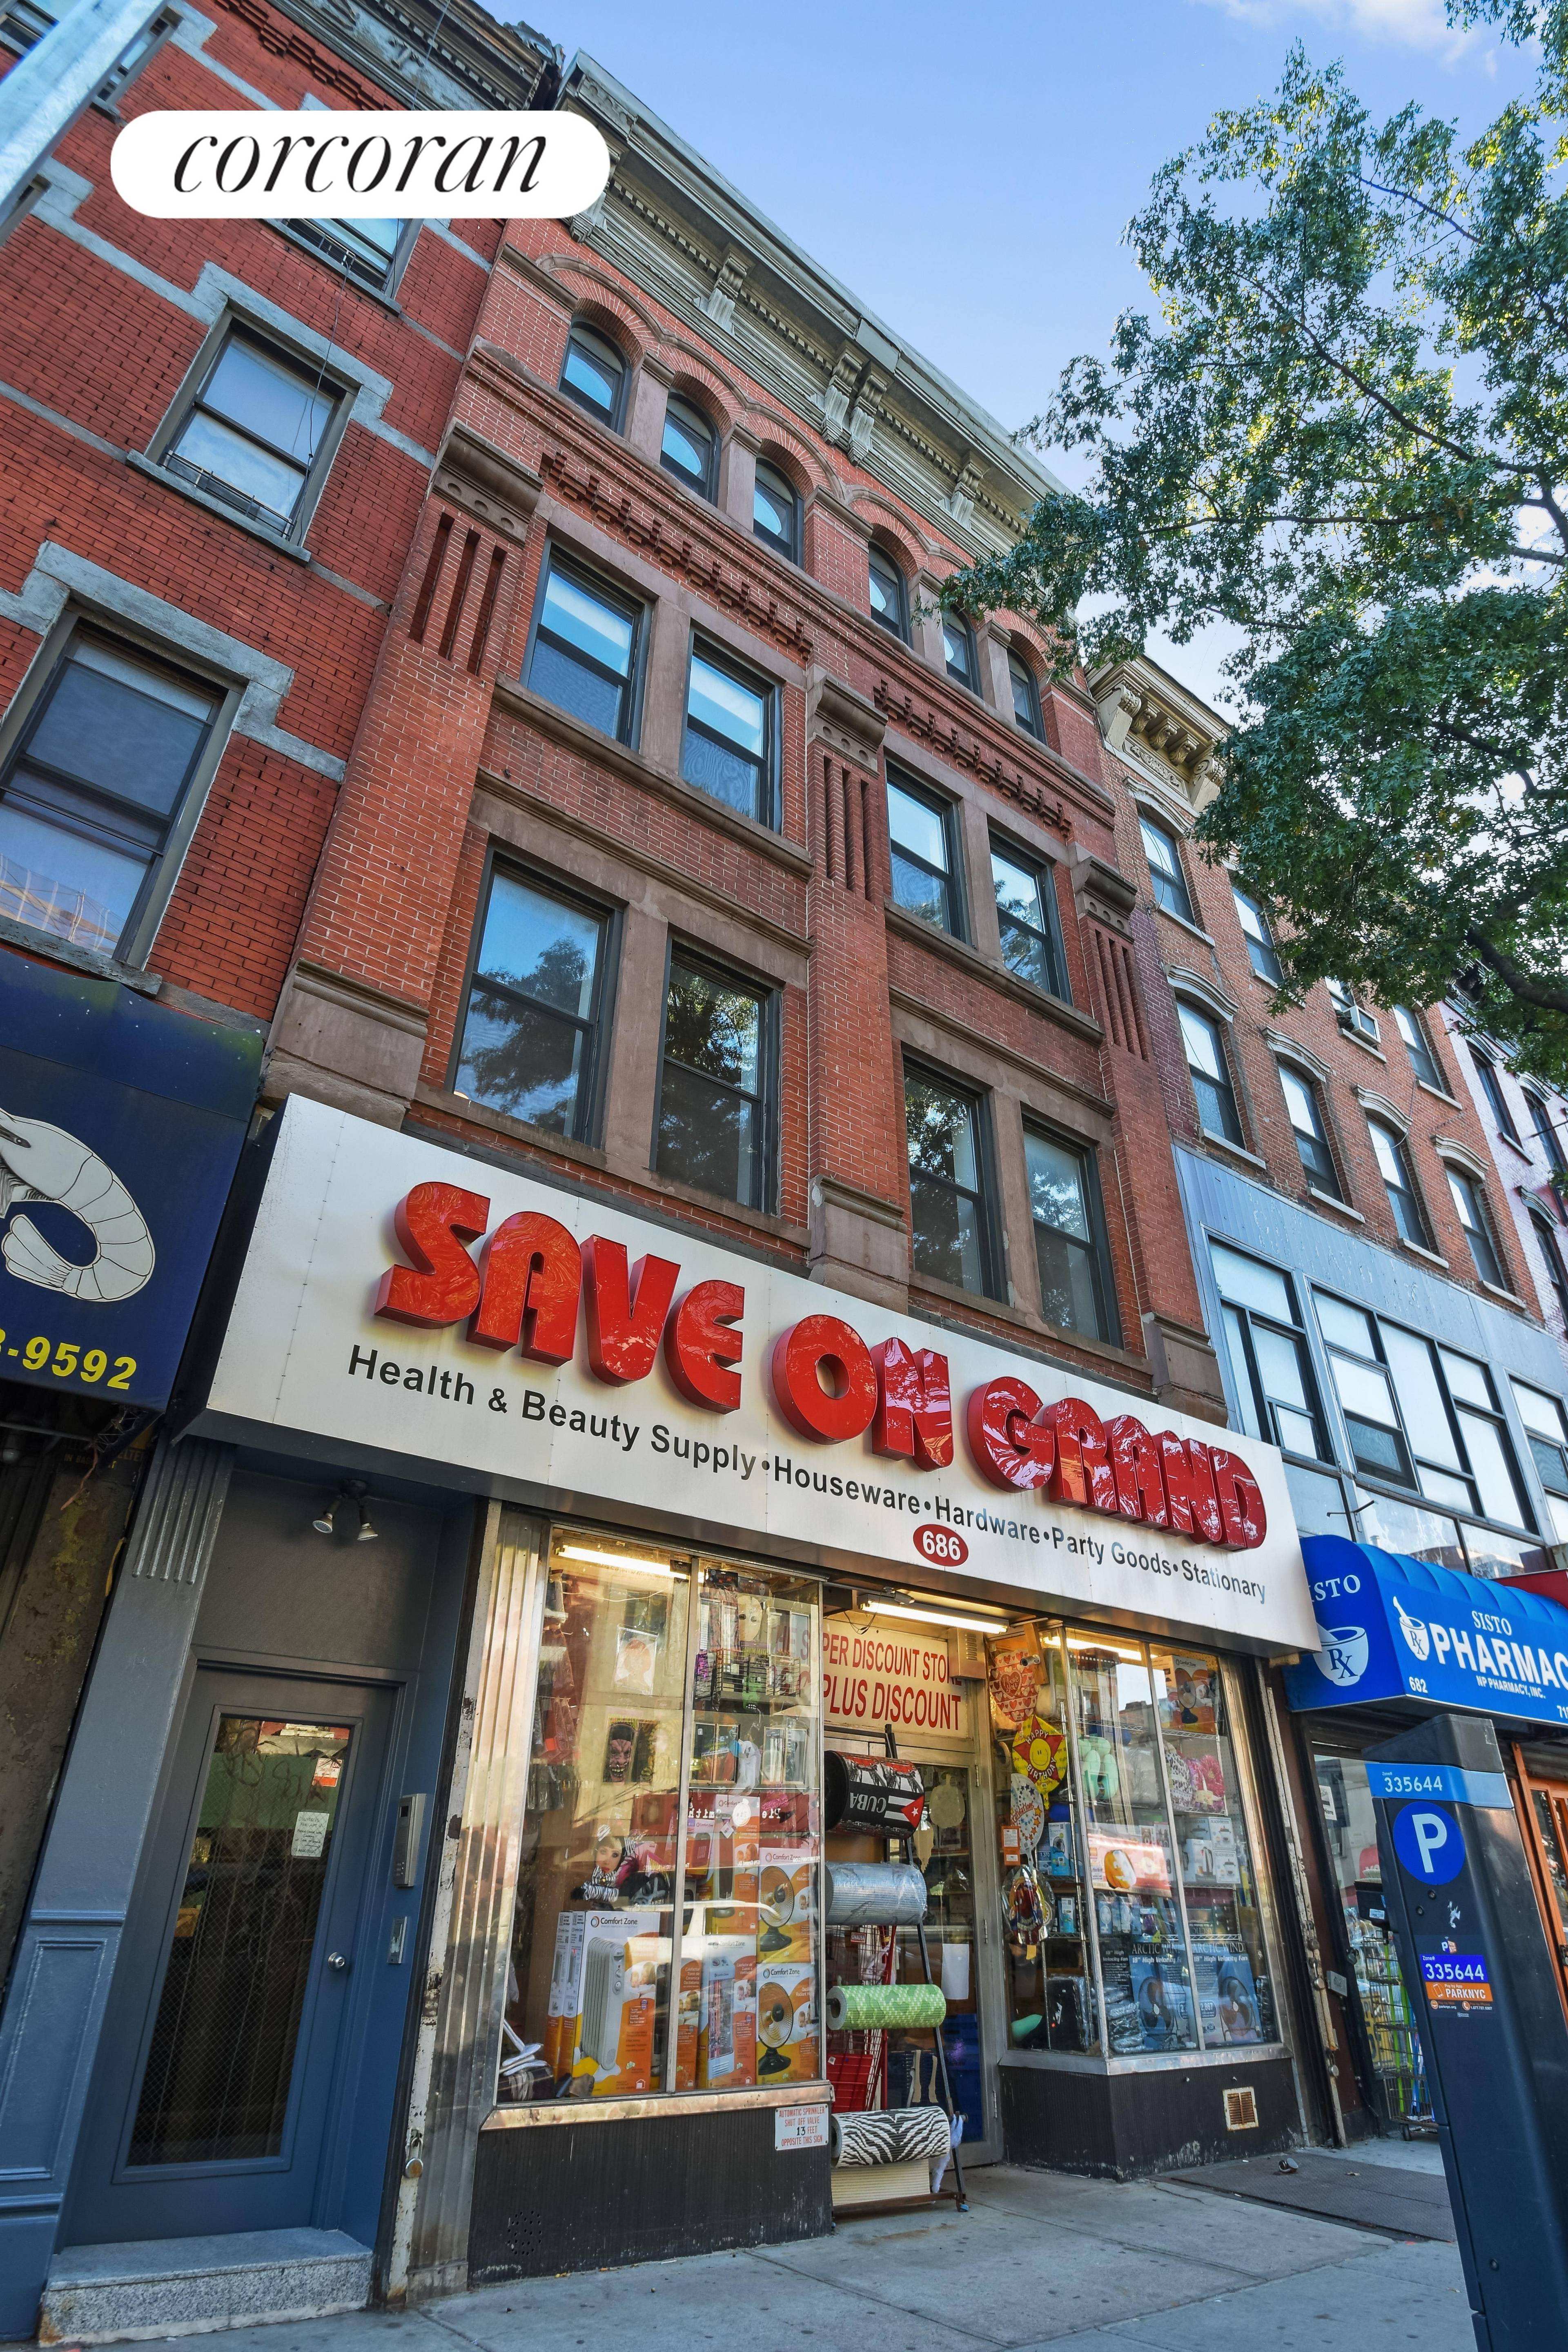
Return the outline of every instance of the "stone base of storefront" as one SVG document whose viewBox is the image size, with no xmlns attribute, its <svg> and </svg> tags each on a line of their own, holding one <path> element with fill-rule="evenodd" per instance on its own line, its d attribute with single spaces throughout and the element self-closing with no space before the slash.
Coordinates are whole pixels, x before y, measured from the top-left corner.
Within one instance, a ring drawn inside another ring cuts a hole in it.
<svg viewBox="0 0 1568 2352">
<path fill-rule="evenodd" d="M 710 2097 L 610 2104 L 566 2112 L 558 2105 L 499 2110 L 479 2134 L 467 2272 L 471 2287 L 512 2277 L 554 2274 L 826 2235 L 833 2226 L 827 2148 L 777 2147 L 778 2097 L 741 2092 Z M 824 2105 L 830 2095 L 820 2085 L 815 2098 Z"/>
<path fill-rule="evenodd" d="M 1048 2053 L 1016 2053 L 1000 2062 L 1001 2105 L 1006 2159 L 1013 2164 L 1124 2179 L 1146 2176 L 1164 2169 L 1286 2150 L 1302 2140 L 1300 2109 L 1289 2054 L 1277 2050 L 1238 2058 L 1142 2058 L 1122 2063 Z M 1256 2113 L 1256 2123 L 1227 2122 L 1226 2091 L 1253 2095 L 1229 2103 L 1229 2112 Z"/>
</svg>

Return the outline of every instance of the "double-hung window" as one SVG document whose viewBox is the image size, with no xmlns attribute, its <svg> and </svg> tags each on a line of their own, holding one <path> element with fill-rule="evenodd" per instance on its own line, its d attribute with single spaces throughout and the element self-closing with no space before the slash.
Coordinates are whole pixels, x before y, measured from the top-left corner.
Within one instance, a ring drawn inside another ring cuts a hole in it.
<svg viewBox="0 0 1568 2352">
<path fill-rule="evenodd" d="M 901 641 L 908 642 L 910 632 L 907 583 L 897 564 L 880 550 L 873 545 L 869 551 L 869 599 L 873 617 Z"/>
<path fill-rule="evenodd" d="M 1044 992 L 1070 1002 L 1050 866 L 1038 864 L 1022 853 L 993 844 L 991 856 L 1003 958 L 1011 971 Z"/>
<path fill-rule="evenodd" d="M 1438 1069 L 1431 1045 L 1418 1014 L 1409 1008 L 1397 1005 L 1392 1008 L 1394 1021 L 1405 1048 L 1414 1074 L 1420 1082 L 1440 1092 L 1447 1091 Z"/>
<path fill-rule="evenodd" d="M 1177 1009 L 1185 1055 L 1195 1094 L 1202 1130 L 1240 1147 L 1244 1140 L 1220 1027 L 1216 1021 L 1186 1002 L 1179 1002 Z"/>
<path fill-rule="evenodd" d="M 776 689 L 698 643 L 690 653 L 681 772 L 685 780 L 732 809 L 764 825 L 776 824 Z"/>
<path fill-rule="evenodd" d="M 1015 719 L 1019 728 L 1037 740 L 1044 741 L 1045 736 L 1038 682 L 1034 673 L 1017 651 L 1009 651 L 1008 670 Z"/>
<path fill-rule="evenodd" d="M 499 867 L 492 872 L 452 1085 L 455 1092 L 559 1136 L 585 1140 L 592 1131 L 605 960 L 606 917 L 594 908 Z"/>
<path fill-rule="evenodd" d="M 1565 1265 L 1557 1224 L 1542 1211 L 1531 1207 L 1530 1213 L 1531 1222 L 1559 1314 L 1568 1333 L 1568 1269 Z"/>
<path fill-rule="evenodd" d="M 1312 1460 L 1332 1461 L 1311 1371 L 1310 1351 L 1291 1281 L 1279 1271 L 1217 1242 L 1210 1242 L 1211 1260 L 1221 1299 L 1226 1347 L 1243 1427 L 1254 1437 Z"/>
<path fill-rule="evenodd" d="M 1500 1289 L 1506 1287 L 1505 1276 L 1494 1242 L 1481 1186 L 1470 1174 L 1450 1164 L 1446 1171 L 1457 1214 L 1463 1229 L 1477 1276 L 1483 1282 Z"/>
<path fill-rule="evenodd" d="M 893 901 L 937 929 L 963 937 L 957 877 L 957 845 L 953 810 L 949 803 L 889 771 L 887 788 Z"/>
<path fill-rule="evenodd" d="M 411 238 L 406 234 L 418 226 L 400 219 L 315 219 L 301 217 L 289 220 L 289 231 L 318 247 L 350 276 L 376 291 L 388 291 Z"/>
<path fill-rule="evenodd" d="M 531 690 L 576 718 L 616 740 L 632 740 L 642 608 L 564 562 L 552 550 L 540 603 L 528 677 Z"/>
<path fill-rule="evenodd" d="M 942 615 L 942 627 L 945 669 L 949 677 L 973 692 L 978 692 L 978 667 L 973 630 L 964 617 L 954 613 Z"/>
<path fill-rule="evenodd" d="M 1163 826 L 1147 817 L 1140 817 L 1140 831 L 1150 871 L 1155 902 L 1163 910 L 1192 925 L 1194 918 L 1175 837 Z"/>
<path fill-rule="evenodd" d="M 316 489 L 331 426 L 345 394 L 322 368 L 298 361 L 236 327 L 228 331 L 185 406 L 161 455 L 164 469 L 265 527 L 296 538 L 301 533 Z"/>
<path fill-rule="evenodd" d="M 1094 1153 L 1032 1130 L 1026 1130 L 1026 1157 L 1043 1318 L 1059 1328 L 1117 1344 L 1120 1335 Z"/>
<path fill-rule="evenodd" d="M 1423 1209 L 1415 1188 L 1404 1139 L 1378 1120 L 1369 1120 L 1368 1126 L 1374 1154 L 1396 1227 L 1402 1238 L 1416 1248 L 1430 1249 L 1431 1244 Z"/>
<path fill-rule="evenodd" d="M 225 696 L 213 687 L 85 630 L 76 631 L 44 688 L 0 780 L 0 914 L 98 952 L 132 954 L 155 888 L 160 864 L 180 824 Z"/>
<path fill-rule="evenodd" d="M 1433 1504 L 1520 1528 L 1528 1525 L 1507 1433 L 1484 1365 L 1339 1299 L 1319 1293 L 1315 1304 L 1356 1470 L 1367 1478 L 1415 1492 Z"/>
<path fill-rule="evenodd" d="M 1285 1063 L 1279 1064 L 1280 1081 L 1301 1164 L 1314 1188 L 1337 1199 L 1343 1197 L 1337 1170 L 1330 1145 L 1319 1092 L 1312 1081 Z"/>
<path fill-rule="evenodd" d="M 760 991 L 681 952 L 671 956 L 665 1013 L 655 1160 L 658 1173 L 755 1210 L 770 1206 L 770 1139 L 773 1051 L 773 1002 Z"/>
<path fill-rule="evenodd" d="M 1252 970 L 1259 978 L 1275 985 L 1281 984 L 1282 972 L 1267 917 L 1259 901 L 1237 883 L 1233 882 L 1233 896 Z"/>
<path fill-rule="evenodd" d="M 992 1243 L 980 1102 L 973 1094 L 910 1066 L 905 1073 L 905 1097 L 912 1228 L 912 1262 L 915 1274 L 980 1296 L 991 1290 Z"/>
<path fill-rule="evenodd" d="M 800 562 L 800 502 L 793 485 L 778 467 L 762 459 L 757 464 L 753 499 L 753 535 L 788 562 Z"/>
<path fill-rule="evenodd" d="M 1510 1385 L 1537 1472 L 1546 1493 L 1555 1539 L 1560 1543 L 1568 1542 L 1568 1423 L 1561 1401 L 1513 1377 Z"/>
<path fill-rule="evenodd" d="M 1525 1098 L 1535 1138 L 1545 1156 L 1548 1169 L 1554 1170 L 1563 1166 L 1565 1156 L 1564 1144 L 1553 1122 L 1551 1108 L 1546 1099 L 1531 1089 L 1525 1089 Z"/>
<path fill-rule="evenodd" d="M 661 443 L 660 466 L 686 487 L 710 502 L 716 497 L 718 438 L 709 420 L 689 402 L 672 396 L 668 403 Z"/>
<path fill-rule="evenodd" d="M 558 389 L 583 410 L 613 431 L 619 427 L 627 370 L 622 354 L 605 336 L 579 321 L 571 329 Z"/>
<path fill-rule="evenodd" d="M 1481 1088 L 1500 1133 L 1510 1141 L 1518 1143 L 1520 1139 L 1512 1111 L 1504 1088 L 1500 1071 L 1489 1056 L 1479 1051 L 1471 1045 L 1471 1056 Z"/>
</svg>

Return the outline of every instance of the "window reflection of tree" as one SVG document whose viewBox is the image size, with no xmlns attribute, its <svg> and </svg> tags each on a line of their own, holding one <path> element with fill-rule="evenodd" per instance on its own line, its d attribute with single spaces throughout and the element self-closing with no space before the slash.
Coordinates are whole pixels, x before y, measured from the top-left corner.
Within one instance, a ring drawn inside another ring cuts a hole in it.
<svg viewBox="0 0 1568 2352">
<path fill-rule="evenodd" d="M 560 936 L 542 950 L 530 972 L 479 972 L 471 993 L 465 1070 L 479 1097 L 555 1133 L 571 1130 L 581 1074 L 582 1019 L 592 985 L 592 965 L 580 942 Z"/>
<path fill-rule="evenodd" d="M 671 968 L 666 1015 L 665 1075 L 660 1101 L 659 1165 L 666 1172 L 703 1190 L 755 1205 L 760 1076 L 761 1007 L 755 995 L 678 963 Z"/>
</svg>

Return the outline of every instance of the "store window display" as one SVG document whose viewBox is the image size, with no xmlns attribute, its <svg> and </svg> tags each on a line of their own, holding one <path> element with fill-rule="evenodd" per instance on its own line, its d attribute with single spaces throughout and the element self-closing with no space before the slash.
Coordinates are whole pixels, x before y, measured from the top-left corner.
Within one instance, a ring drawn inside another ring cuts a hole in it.
<svg viewBox="0 0 1568 2352">
<path fill-rule="evenodd" d="M 1363 2078 L 1369 2083 L 1381 2124 L 1406 2130 L 1433 2122 L 1432 2107 L 1423 2053 L 1384 1904 L 1374 1810 L 1365 1765 L 1361 1757 L 1314 1744 L 1313 1768 L 1328 1854 L 1340 1898 L 1345 1948 L 1354 1989 L 1353 2014 L 1364 2043 Z"/>
<path fill-rule="evenodd" d="M 1279 2033 L 1261 1903 L 1220 1661 L 1213 1654 L 1045 1622 L 989 1643 L 991 1714 L 996 1751 L 1011 2040 L 1015 2048 L 1137 2056 L 1273 2042 Z"/>
<path fill-rule="evenodd" d="M 749 2087 L 820 2078 L 819 1601 L 816 1584 L 734 1561 L 684 1554 L 592 1530 L 556 1528 L 549 1558 L 499 2097 L 584 2099 Z"/>
</svg>

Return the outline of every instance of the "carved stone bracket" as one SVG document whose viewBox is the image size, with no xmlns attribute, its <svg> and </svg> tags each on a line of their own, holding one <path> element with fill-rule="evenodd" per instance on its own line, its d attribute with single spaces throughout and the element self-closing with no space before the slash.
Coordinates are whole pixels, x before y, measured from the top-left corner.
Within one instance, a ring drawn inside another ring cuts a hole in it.
<svg viewBox="0 0 1568 2352">
<path fill-rule="evenodd" d="M 721 329 L 729 329 L 732 323 L 736 300 L 749 273 L 750 257 L 738 247 L 731 246 L 724 255 L 715 284 L 709 291 L 701 306 L 711 321 Z"/>
<path fill-rule="evenodd" d="M 1084 852 L 1076 862 L 1072 877 L 1075 894 L 1083 913 L 1110 929 L 1130 936 L 1130 917 L 1137 902 L 1137 886 L 1098 856 Z"/>
<path fill-rule="evenodd" d="M 432 488 L 501 535 L 519 541 L 524 537 L 542 487 L 540 477 L 460 422 L 454 422 L 446 436 L 432 478 Z"/>
<path fill-rule="evenodd" d="M 808 688 L 808 740 L 821 740 L 840 756 L 875 772 L 887 723 L 873 703 L 843 682 L 820 670 L 813 670 Z"/>
</svg>

